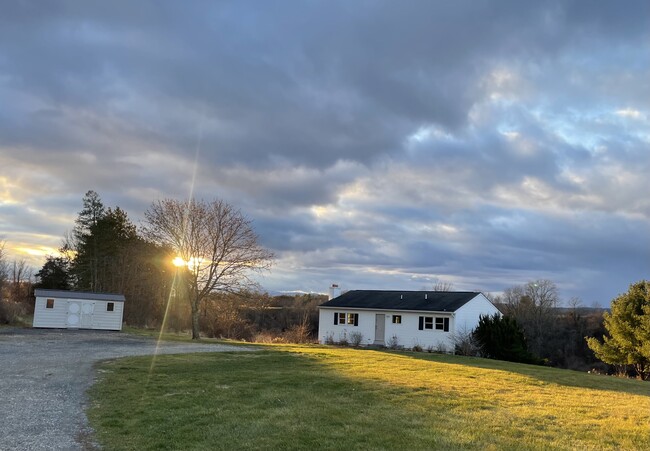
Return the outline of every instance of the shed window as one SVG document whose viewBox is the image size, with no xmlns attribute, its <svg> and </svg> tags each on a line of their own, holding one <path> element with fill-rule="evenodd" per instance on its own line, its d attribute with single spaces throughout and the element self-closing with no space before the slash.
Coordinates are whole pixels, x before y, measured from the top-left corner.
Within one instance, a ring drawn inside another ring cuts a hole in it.
<svg viewBox="0 0 650 451">
<path fill-rule="evenodd" d="M 54 307 L 54 299 L 47 299 L 46 302 L 46 308 L 49 309 L 53 309 Z"/>
<path fill-rule="evenodd" d="M 402 319 L 401 315 L 393 315 L 392 318 L 392 323 L 395 324 L 401 324 L 402 320 Z"/>
<path fill-rule="evenodd" d="M 425 317 L 424 320 L 424 329 L 433 329 L 433 317 Z"/>
<path fill-rule="evenodd" d="M 110 311 L 110 312 L 114 311 L 114 303 L 112 302 L 108 302 L 107 305 L 106 311 Z"/>
</svg>

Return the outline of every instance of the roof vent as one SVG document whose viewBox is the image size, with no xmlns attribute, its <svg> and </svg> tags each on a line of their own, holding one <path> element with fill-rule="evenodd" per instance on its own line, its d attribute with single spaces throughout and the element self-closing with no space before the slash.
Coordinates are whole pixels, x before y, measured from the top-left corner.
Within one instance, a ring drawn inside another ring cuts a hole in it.
<svg viewBox="0 0 650 451">
<path fill-rule="evenodd" d="M 401 294 L 400 296 L 400 300 L 402 300 L 403 299 L 403 295 Z"/>
<path fill-rule="evenodd" d="M 428 295 L 429 294 L 425 293 L 425 300 L 428 299 Z"/>
</svg>

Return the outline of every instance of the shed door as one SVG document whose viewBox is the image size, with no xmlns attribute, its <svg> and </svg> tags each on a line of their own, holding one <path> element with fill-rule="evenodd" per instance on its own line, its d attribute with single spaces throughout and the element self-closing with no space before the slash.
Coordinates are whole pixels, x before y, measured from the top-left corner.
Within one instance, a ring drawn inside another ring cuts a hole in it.
<svg viewBox="0 0 650 451">
<path fill-rule="evenodd" d="M 83 302 L 81 308 L 81 327 L 86 328 L 92 328 L 93 324 L 94 304 L 93 302 Z"/>
<path fill-rule="evenodd" d="M 384 344 L 385 328 L 385 324 L 386 318 L 385 314 L 376 314 L 375 329 L 375 337 L 374 344 Z"/>
<path fill-rule="evenodd" d="M 76 328 L 80 327 L 80 323 L 81 307 L 80 302 L 72 301 L 68 301 L 67 325 L 68 328 Z"/>
</svg>

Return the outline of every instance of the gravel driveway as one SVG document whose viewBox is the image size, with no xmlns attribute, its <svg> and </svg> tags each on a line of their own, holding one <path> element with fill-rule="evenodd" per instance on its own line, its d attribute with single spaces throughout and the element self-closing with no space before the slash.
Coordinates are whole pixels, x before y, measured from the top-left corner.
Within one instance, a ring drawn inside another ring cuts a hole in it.
<svg viewBox="0 0 650 451">
<path fill-rule="evenodd" d="M 91 431 L 84 412 L 86 401 L 85 393 L 94 381 L 93 364 L 99 360 L 128 356 L 155 354 L 157 341 L 120 332 L 26 329 L 0 329 L 0 450 L 80 450 L 93 448 Z M 198 352 L 245 351 L 253 349 L 226 345 L 208 344 L 191 344 L 163 342 L 157 352 L 164 354 Z"/>
</svg>

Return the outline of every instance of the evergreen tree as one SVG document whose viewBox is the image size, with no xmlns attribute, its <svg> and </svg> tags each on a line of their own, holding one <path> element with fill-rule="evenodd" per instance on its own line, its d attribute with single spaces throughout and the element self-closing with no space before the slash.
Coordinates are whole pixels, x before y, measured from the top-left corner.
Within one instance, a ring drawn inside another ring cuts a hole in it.
<svg viewBox="0 0 650 451">
<path fill-rule="evenodd" d="M 67 290 L 71 288 L 70 263 L 67 259 L 60 257 L 50 256 L 46 257 L 46 261 L 41 270 L 35 275 L 39 280 L 35 287 L 39 288 Z"/>
<path fill-rule="evenodd" d="M 71 244 L 77 254 L 71 269 L 75 280 L 76 288 L 80 290 L 96 291 L 100 291 L 98 284 L 98 269 L 100 256 L 98 254 L 99 241 L 97 236 L 92 232 L 99 222 L 105 215 L 105 209 L 98 194 L 94 191 L 90 190 L 85 195 L 83 199 L 83 208 L 79 213 L 73 233 L 73 238 L 74 242 Z"/>
<path fill-rule="evenodd" d="M 479 345 L 482 355 L 488 358 L 515 362 L 530 363 L 540 363 L 538 359 L 528 352 L 526 339 L 522 330 L 515 319 L 497 314 L 490 316 L 486 316 L 482 315 L 476 328 L 473 332 L 473 337 Z"/>
<path fill-rule="evenodd" d="M 631 366 L 639 377 L 645 380 L 650 379 L 650 282 L 644 280 L 630 286 L 629 290 L 612 301 L 611 308 L 611 313 L 604 313 L 604 325 L 608 334 L 604 336 L 602 342 L 595 338 L 591 337 L 586 338 L 588 345 L 594 352 L 597 358 L 604 362 L 622 367 Z"/>
</svg>

